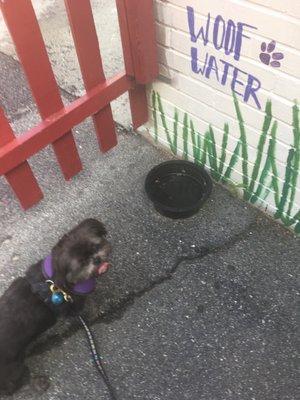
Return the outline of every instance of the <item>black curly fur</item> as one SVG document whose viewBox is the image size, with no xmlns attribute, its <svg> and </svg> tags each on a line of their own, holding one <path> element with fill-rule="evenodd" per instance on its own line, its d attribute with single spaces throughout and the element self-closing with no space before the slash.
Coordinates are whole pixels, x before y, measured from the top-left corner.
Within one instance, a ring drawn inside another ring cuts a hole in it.
<svg viewBox="0 0 300 400">
<path fill-rule="evenodd" d="M 0 299 L 0 393 L 13 394 L 22 384 L 27 371 L 24 361 L 26 347 L 42 333 L 56 323 L 58 315 L 45 304 L 32 290 L 32 285 L 41 282 L 45 281 L 42 271 L 42 260 L 29 267 L 24 277 L 16 278 Z M 53 280 L 61 287 L 67 290 L 79 279 L 89 278 L 92 256 L 101 254 L 102 261 L 106 261 L 110 251 L 110 246 L 105 237 L 106 231 L 102 223 L 92 218 L 84 221 L 61 239 L 52 251 L 54 275 Z M 60 313 L 67 315 L 75 312 L 84 306 L 84 296 L 73 296 L 74 304 L 65 303 L 60 309 Z"/>
</svg>

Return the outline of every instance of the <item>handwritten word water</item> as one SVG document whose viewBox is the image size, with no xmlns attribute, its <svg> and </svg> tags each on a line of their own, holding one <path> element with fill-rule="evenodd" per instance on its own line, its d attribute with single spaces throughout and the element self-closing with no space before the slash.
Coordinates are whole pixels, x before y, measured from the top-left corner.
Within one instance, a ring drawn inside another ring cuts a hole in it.
<svg viewBox="0 0 300 400">
<path fill-rule="evenodd" d="M 235 22 L 229 18 L 227 22 L 219 14 L 213 21 L 209 13 L 207 17 L 206 22 L 203 26 L 196 26 L 196 21 L 194 9 L 188 6 L 187 10 L 189 30 L 191 41 L 196 44 L 202 44 L 205 48 L 210 42 L 216 50 L 223 52 L 227 56 L 232 56 L 234 61 L 239 61 L 240 59 L 243 42 L 246 39 L 250 39 L 244 32 L 245 28 L 252 29 L 257 29 L 256 27 L 242 22 Z M 214 76 L 221 85 L 230 85 L 232 91 L 243 98 L 244 102 L 254 101 L 257 108 L 261 109 L 261 105 L 258 98 L 258 92 L 261 87 L 261 82 L 251 74 L 241 70 L 235 65 L 223 59 L 219 59 L 205 51 L 204 54 L 204 62 L 200 62 L 200 51 L 199 47 L 191 46 L 191 66 L 194 73 L 203 75 L 208 79 Z"/>
</svg>

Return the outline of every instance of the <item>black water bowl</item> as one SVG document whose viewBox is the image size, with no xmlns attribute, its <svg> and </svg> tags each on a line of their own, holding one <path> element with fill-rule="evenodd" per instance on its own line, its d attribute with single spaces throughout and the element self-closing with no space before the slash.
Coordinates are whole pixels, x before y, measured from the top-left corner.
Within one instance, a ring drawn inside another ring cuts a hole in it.
<svg viewBox="0 0 300 400">
<path fill-rule="evenodd" d="M 212 180 L 206 171 L 202 168 L 188 161 L 178 160 L 171 160 L 158 165 L 151 170 L 147 176 L 145 183 L 145 187 L 147 195 L 153 203 L 156 210 L 161 214 L 170 218 L 177 219 L 190 217 L 195 214 L 210 196 L 212 189 Z"/>
</svg>

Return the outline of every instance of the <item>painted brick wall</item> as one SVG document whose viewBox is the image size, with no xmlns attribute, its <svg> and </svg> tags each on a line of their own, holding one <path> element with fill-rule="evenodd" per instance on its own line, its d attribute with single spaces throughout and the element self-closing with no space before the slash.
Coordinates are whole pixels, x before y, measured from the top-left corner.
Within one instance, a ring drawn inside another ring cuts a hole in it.
<svg viewBox="0 0 300 400">
<path fill-rule="evenodd" d="M 299 176 L 300 154 L 299 111 L 297 102 L 300 96 L 300 0 L 155 0 L 158 45 L 161 77 L 149 90 L 149 102 L 152 118 L 148 128 L 154 139 L 168 148 L 175 154 L 207 166 L 215 180 L 235 186 L 245 199 L 264 209 L 286 225 L 300 233 L 300 197 Z"/>
</svg>

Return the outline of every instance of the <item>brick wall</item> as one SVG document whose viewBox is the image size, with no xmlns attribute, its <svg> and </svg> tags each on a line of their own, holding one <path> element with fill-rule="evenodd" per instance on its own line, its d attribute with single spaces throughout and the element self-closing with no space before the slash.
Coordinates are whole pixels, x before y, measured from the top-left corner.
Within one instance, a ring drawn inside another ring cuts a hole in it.
<svg viewBox="0 0 300 400">
<path fill-rule="evenodd" d="M 204 165 L 210 170 L 214 179 L 236 188 L 246 200 L 264 209 L 286 225 L 300 233 L 300 195 L 299 178 L 300 152 L 299 111 L 297 101 L 300 96 L 300 1 L 288 0 L 155 0 L 158 45 L 161 77 L 149 90 L 149 102 L 152 118 L 149 131 L 156 141 L 169 148 L 174 154 Z"/>
</svg>

